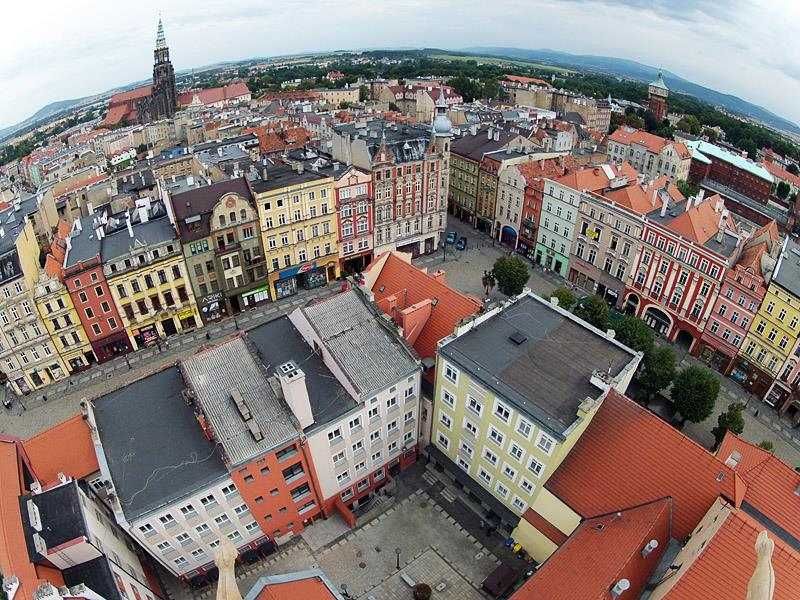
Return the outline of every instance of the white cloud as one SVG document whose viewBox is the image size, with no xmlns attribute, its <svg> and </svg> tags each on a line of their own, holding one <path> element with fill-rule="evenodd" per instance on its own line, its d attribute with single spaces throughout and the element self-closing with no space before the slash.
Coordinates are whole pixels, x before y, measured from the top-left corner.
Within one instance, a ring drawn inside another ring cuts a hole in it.
<svg viewBox="0 0 800 600">
<path fill-rule="evenodd" d="M 371 47 L 427 46 L 455 48 L 480 45 L 495 45 L 550 49 L 625 57 L 668 69 L 703 85 L 740 96 L 795 120 L 800 120 L 800 46 L 796 41 L 796 24 L 800 18 L 800 4 L 791 0 L 734 0 L 726 2 L 707 0 L 498 0 L 489 3 L 477 0 L 398 0 L 378 2 L 363 0 L 286 0 L 279 2 L 248 0 L 173 0 L 168 3 L 142 0 L 134 7 L 111 2 L 41 0 L 2 8 L 6 26 L 0 40 L 0 82 L 5 93 L 0 98 L 0 125 L 19 121 L 50 101 L 88 95 L 150 76 L 156 20 L 162 10 L 172 58 L 177 69 L 199 66 L 217 61 L 306 51 Z"/>
</svg>

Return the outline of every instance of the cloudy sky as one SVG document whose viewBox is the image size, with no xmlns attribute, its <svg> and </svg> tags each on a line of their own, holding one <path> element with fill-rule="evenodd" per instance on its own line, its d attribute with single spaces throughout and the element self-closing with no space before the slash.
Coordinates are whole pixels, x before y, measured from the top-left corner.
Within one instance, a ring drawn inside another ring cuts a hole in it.
<svg viewBox="0 0 800 600">
<path fill-rule="evenodd" d="M 96 93 L 150 76 L 156 21 L 161 12 L 173 62 L 177 70 L 224 60 L 310 51 L 367 47 L 459 47 L 489 45 L 539 48 L 622 57 L 665 68 L 695 82 L 740 96 L 800 123 L 800 3 L 796 0 L 493 0 L 287 0 L 276 1 L 238 0 L 138 0 L 135 4 L 84 0 L 36 0 L 10 3 L 2 8 L 4 26 L 0 41 L 0 127 L 20 121 L 49 102 Z"/>
</svg>

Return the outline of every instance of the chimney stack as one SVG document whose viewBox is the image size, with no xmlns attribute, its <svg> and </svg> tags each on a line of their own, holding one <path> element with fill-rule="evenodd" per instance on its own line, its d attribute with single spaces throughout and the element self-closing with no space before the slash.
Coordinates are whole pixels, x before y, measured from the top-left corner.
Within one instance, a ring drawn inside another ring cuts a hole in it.
<svg viewBox="0 0 800 600">
<path fill-rule="evenodd" d="M 285 400 L 288 405 L 299 422 L 301 428 L 304 429 L 315 422 L 312 410 L 311 410 L 305 374 L 294 362 L 290 361 L 283 364 L 278 367 L 277 374 Z"/>
</svg>

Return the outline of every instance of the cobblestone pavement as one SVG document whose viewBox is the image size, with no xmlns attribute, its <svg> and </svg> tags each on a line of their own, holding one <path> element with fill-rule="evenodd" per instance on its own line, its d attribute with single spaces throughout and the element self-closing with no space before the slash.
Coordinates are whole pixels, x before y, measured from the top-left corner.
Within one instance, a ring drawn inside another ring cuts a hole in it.
<svg viewBox="0 0 800 600">
<path fill-rule="evenodd" d="M 8 434 L 24 438 L 30 437 L 78 413 L 80 401 L 85 398 L 95 398 L 157 371 L 191 354 L 199 347 L 210 342 L 206 336 L 215 341 L 231 336 L 239 330 L 251 329 L 265 322 L 287 313 L 315 298 L 335 293 L 340 289 L 340 283 L 332 282 L 328 286 L 311 290 L 302 290 L 296 295 L 278 302 L 264 305 L 194 331 L 168 338 L 168 345 L 162 344 L 162 349 L 149 347 L 92 367 L 86 371 L 24 397 L 18 397 L 10 410 L 0 411 L 0 434 Z"/>
<path fill-rule="evenodd" d="M 406 587 L 406 597 L 410 597 L 407 584 L 401 580 L 402 586 L 392 578 L 398 574 L 396 549 L 400 549 L 400 566 L 417 582 L 424 582 L 434 587 L 446 580 L 446 596 L 436 592 L 434 597 L 445 600 L 449 598 L 483 598 L 479 590 L 482 581 L 499 563 L 498 558 L 458 522 L 423 489 L 418 489 L 407 497 L 400 499 L 379 516 L 322 548 L 314 550 L 299 536 L 264 563 L 242 567 L 236 578 L 244 595 L 261 576 L 285 573 L 312 568 L 321 568 L 340 590 L 343 583 L 351 596 L 367 598 L 374 594 L 376 600 L 393 599 L 392 592 Z M 176 600 L 192 598 L 191 592 L 172 587 L 170 595 Z M 213 586 L 196 594 L 195 598 L 209 598 L 214 592 Z M 431 558 L 430 568 L 425 566 L 427 561 L 418 559 L 426 556 Z"/>
</svg>

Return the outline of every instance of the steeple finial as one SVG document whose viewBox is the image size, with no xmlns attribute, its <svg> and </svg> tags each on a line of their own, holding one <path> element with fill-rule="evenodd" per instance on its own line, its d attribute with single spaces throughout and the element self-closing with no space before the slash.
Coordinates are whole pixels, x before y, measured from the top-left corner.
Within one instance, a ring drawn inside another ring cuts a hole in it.
<svg viewBox="0 0 800 600">
<path fill-rule="evenodd" d="M 155 46 L 156 50 L 167 48 L 163 26 L 161 17 L 159 17 L 156 40 L 156 44 Z"/>
</svg>

